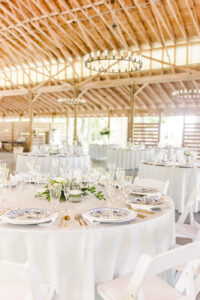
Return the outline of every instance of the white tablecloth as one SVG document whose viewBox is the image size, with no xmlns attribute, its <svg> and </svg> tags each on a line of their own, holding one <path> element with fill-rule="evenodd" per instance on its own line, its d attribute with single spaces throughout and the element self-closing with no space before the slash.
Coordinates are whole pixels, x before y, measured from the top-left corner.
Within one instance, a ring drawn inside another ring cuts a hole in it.
<svg viewBox="0 0 200 300">
<path fill-rule="evenodd" d="M 106 160 L 109 147 L 110 148 L 117 148 L 121 146 L 119 145 L 109 144 L 105 145 L 107 144 L 90 144 L 89 147 L 89 153 L 92 160 Z"/>
<path fill-rule="evenodd" d="M 57 222 L 47 227 L 43 227 L 35 225 L 29 226 L 20 226 L 0 224 L 0 259 L 17 262 L 23 262 L 28 259 L 33 259 L 39 274 L 39 279 L 44 282 L 54 285 L 61 300 L 95 300 L 94 292 L 96 284 L 113 279 L 114 277 L 126 275 L 133 271 L 138 261 L 139 256 L 143 253 L 147 253 L 156 254 L 166 250 L 174 243 L 174 208 L 172 203 L 170 208 L 145 219 L 138 218 L 128 224 L 118 225 L 89 225 L 89 229 L 81 227 L 73 218 L 68 224 L 66 228 L 58 228 Z M 35 191 L 32 185 L 27 185 L 30 189 L 17 195 L 21 201 L 15 205 L 20 205 L 23 207 L 38 207 L 49 208 L 49 203 L 45 200 L 34 198 Z M 71 215 L 78 211 L 83 212 L 92 207 L 105 206 L 104 200 L 98 200 L 92 197 L 88 197 L 78 204 L 70 203 Z M 16 194 L 10 195 L 12 206 L 17 201 Z"/>
<path fill-rule="evenodd" d="M 175 207 L 179 212 L 183 212 L 185 206 L 194 188 L 200 184 L 200 168 L 187 168 L 173 167 L 161 166 L 149 165 L 141 163 L 140 168 L 139 166 L 138 176 L 142 178 L 148 178 L 164 180 L 164 181 L 169 180 L 170 182 L 167 194 L 173 199 L 175 203 Z"/>
<path fill-rule="evenodd" d="M 116 149 L 110 148 L 109 150 L 108 148 L 108 153 L 106 163 L 108 168 L 108 164 L 112 163 L 116 164 L 117 167 L 121 167 L 127 170 L 138 169 L 139 165 L 142 160 L 150 160 L 152 159 L 154 154 L 154 150 L 152 149 L 137 149 L 131 150 L 133 149 L 122 148 Z"/>
<path fill-rule="evenodd" d="M 22 155 L 18 155 L 17 158 L 16 167 L 16 171 L 19 172 L 25 173 L 29 172 L 29 168 L 28 167 L 27 162 L 34 162 L 34 165 L 40 165 L 40 171 L 43 172 L 47 172 L 51 174 L 52 175 L 53 174 L 53 170 L 52 161 L 56 159 L 58 159 L 59 163 L 58 169 L 59 171 L 59 168 L 65 166 L 69 168 L 78 168 L 82 169 L 84 175 L 85 174 L 89 171 L 90 158 L 88 155 L 76 156 L 38 156 Z"/>
</svg>

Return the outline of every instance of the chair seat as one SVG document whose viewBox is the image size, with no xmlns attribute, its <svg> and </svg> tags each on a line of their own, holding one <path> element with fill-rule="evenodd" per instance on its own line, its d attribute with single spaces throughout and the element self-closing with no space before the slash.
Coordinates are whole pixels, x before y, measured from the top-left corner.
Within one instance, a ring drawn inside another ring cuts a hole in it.
<svg viewBox="0 0 200 300">
<path fill-rule="evenodd" d="M 28 293 L 27 287 L 23 285 L 1 284 L 0 285 L 0 299 L 5 300 L 33 300 L 32 296 Z M 43 284 L 40 286 L 42 294 L 42 299 L 40 300 L 52 300 L 54 296 L 55 291 L 53 287 L 49 285 Z"/>
<path fill-rule="evenodd" d="M 198 232 L 198 229 L 194 227 L 193 226 L 188 224 L 176 223 L 176 237 L 183 237 L 187 238 L 194 239 Z"/>
<path fill-rule="evenodd" d="M 154 277 L 149 279 L 145 281 L 144 286 L 143 284 L 144 298 L 146 300 L 171 300 L 184 299 L 183 295 L 164 281 L 158 277 Z M 124 294 L 128 286 L 129 280 L 130 280 L 130 276 L 126 276 L 126 277 L 117 278 L 117 279 L 101 284 L 98 287 L 98 292 L 101 297 L 105 300 L 123 300 Z"/>
</svg>

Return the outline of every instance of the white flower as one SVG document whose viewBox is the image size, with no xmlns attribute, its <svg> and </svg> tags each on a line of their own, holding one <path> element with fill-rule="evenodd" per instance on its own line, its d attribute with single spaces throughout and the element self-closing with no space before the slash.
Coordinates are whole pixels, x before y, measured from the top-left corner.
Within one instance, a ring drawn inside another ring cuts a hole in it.
<svg viewBox="0 0 200 300">
<path fill-rule="evenodd" d="M 54 180 L 60 183 L 61 182 L 63 181 L 63 178 L 59 177 L 56 177 Z"/>
</svg>

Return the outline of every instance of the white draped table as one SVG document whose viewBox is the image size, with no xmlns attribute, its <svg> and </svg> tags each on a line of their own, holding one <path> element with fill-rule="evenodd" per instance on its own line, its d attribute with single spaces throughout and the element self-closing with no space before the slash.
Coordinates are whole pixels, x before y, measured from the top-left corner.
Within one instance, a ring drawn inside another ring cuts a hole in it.
<svg viewBox="0 0 200 300">
<path fill-rule="evenodd" d="M 92 160 L 106 160 L 108 152 L 108 149 L 112 148 L 116 148 L 120 147 L 120 145 L 108 144 L 90 144 L 89 147 L 89 153 Z"/>
<path fill-rule="evenodd" d="M 109 148 L 106 163 L 108 168 L 108 164 L 112 163 L 116 164 L 116 167 L 121 167 L 127 170 L 139 169 L 139 165 L 142 160 L 150 160 L 152 159 L 154 154 L 154 150 L 150 148 L 151 149 L 137 149 L 119 148 Z"/>
<path fill-rule="evenodd" d="M 146 178 L 159 179 L 164 181 L 169 180 L 170 183 L 167 194 L 173 199 L 175 203 L 175 207 L 179 212 L 183 212 L 185 206 L 194 188 L 196 188 L 200 183 L 200 168 L 193 168 L 195 167 L 190 168 L 166 166 L 151 165 L 143 163 L 141 163 L 138 172 L 138 176 L 141 178 Z"/>
<path fill-rule="evenodd" d="M 34 165 L 40 165 L 40 172 L 44 172 L 48 173 L 53 174 L 53 167 L 52 163 L 54 159 L 58 160 L 58 170 L 62 167 L 66 166 L 66 167 L 74 169 L 74 168 L 78 168 L 82 169 L 84 175 L 88 172 L 90 164 L 90 157 L 87 155 L 74 156 L 70 155 L 62 156 L 48 156 L 30 155 L 26 155 L 22 154 L 17 156 L 16 169 L 17 173 L 18 172 L 26 173 L 30 171 L 28 165 L 28 163 L 34 163 Z"/>
<path fill-rule="evenodd" d="M 108 280 L 131 273 L 134 269 L 138 261 L 139 256 L 144 253 L 158 254 L 166 250 L 174 243 L 174 209 L 172 201 L 168 198 L 170 204 L 168 209 L 149 216 L 145 219 L 136 218 L 135 220 L 129 223 L 120 225 L 109 225 L 89 224 L 88 228 L 81 227 L 78 222 L 74 220 L 73 216 L 74 212 L 84 212 L 93 207 L 105 206 L 104 200 L 98 200 L 91 195 L 78 204 L 70 203 L 71 219 L 68 223 L 67 227 L 58 228 L 58 222 L 45 227 L 36 225 L 28 226 L 20 226 L 0 224 L 0 259 L 16 262 L 23 262 L 29 259 L 33 259 L 41 281 L 47 283 L 52 284 L 56 289 L 60 300 L 95 300 L 95 285 Z M 50 204 L 45 200 L 38 199 L 34 198 L 35 190 L 30 184 L 29 188 L 18 195 L 14 192 L 10 195 L 11 205 L 20 205 L 17 203 L 18 197 L 21 207 L 33 207 L 48 208 Z M 118 203 L 114 203 L 115 206 L 123 206 Z"/>
</svg>

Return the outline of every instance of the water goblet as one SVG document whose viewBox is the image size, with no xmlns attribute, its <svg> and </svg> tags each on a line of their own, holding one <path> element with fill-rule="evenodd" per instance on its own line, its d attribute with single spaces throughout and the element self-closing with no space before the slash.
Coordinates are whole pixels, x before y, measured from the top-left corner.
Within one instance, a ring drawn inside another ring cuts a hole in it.
<svg viewBox="0 0 200 300">
<path fill-rule="evenodd" d="M 108 168 L 109 172 L 112 171 L 116 171 L 116 164 L 112 163 L 110 163 L 109 165 L 108 163 Z"/>
<path fill-rule="evenodd" d="M 113 195 L 115 191 L 116 186 L 115 186 L 114 182 L 108 182 L 105 187 L 105 189 L 107 196 L 107 203 L 108 207 L 110 207 L 113 201 Z"/>
<path fill-rule="evenodd" d="M 59 183 L 49 183 L 48 185 L 50 197 L 51 202 L 53 211 L 57 211 L 57 208 L 59 204 L 62 188 L 62 185 Z"/>
<path fill-rule="evenodd" d="M 125 182 L 124 183 L 122 186 L 122 194 L 125 201 L 126 204 L 127 202 L 127 201 L 132 190 L 132 184 Z"/>
<path fill-rule="evenodd" d="M 58 159 L 53 158 L 52 161 L 52 175 L 55 179 L 57 177 L 58 171 L 58 167 L 59 163 Z"/>
</svg>

